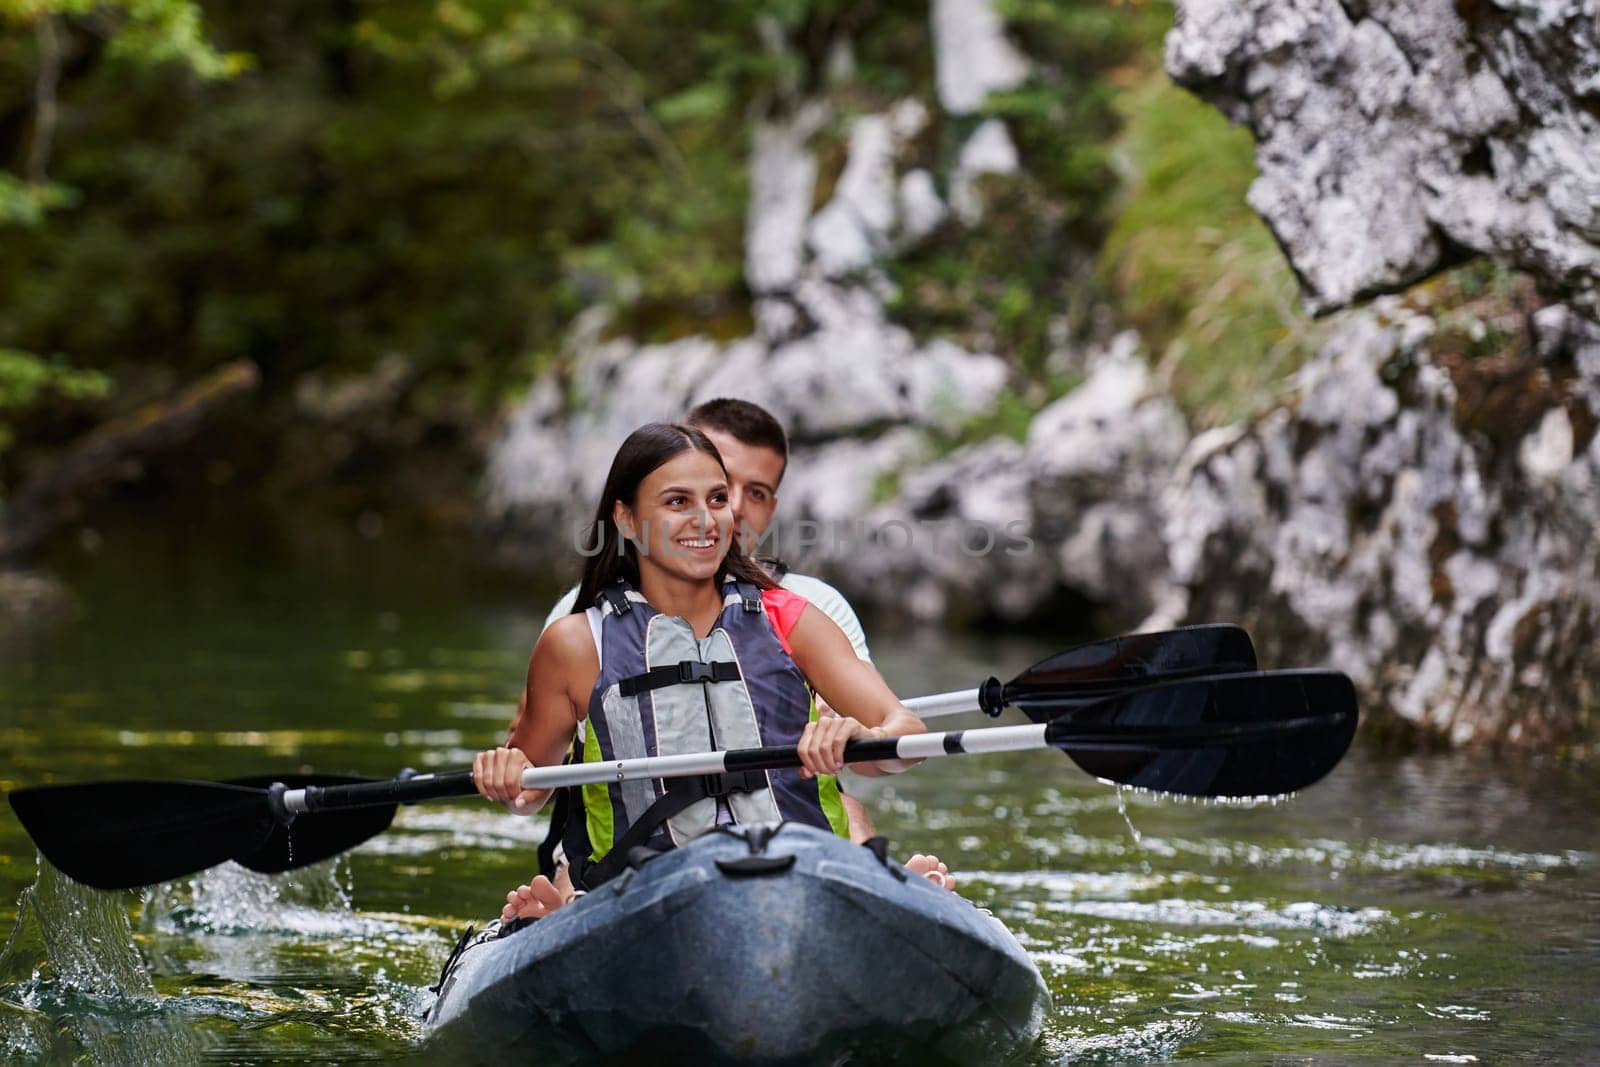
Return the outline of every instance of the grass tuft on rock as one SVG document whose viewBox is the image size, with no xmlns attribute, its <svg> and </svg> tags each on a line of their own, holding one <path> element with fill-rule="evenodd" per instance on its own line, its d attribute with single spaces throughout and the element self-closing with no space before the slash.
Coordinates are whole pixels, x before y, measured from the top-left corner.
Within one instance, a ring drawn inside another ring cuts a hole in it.
<svg viewBox="0 0 1600 1067">
<path fill-rule="evenodd" d="M 1198 426 L 1216 425 L 1250 415 L 1273 400 L 1313 348 L 1310 318 L 1300 307 L 1295 279 L 1272 235 L 1244 199 L 1256 172 L 1249 132 L 1231 126 L 1212 107 L 1175 86 L 1158 70 L 1122 99 L 1126 120 L 1118 158 L 1128 175 L 1129 192 L 1110 230 L 1099 265 L 1099 276 L 1123 315 L 1140 329 L 1179 402 Z"/>
</svg>

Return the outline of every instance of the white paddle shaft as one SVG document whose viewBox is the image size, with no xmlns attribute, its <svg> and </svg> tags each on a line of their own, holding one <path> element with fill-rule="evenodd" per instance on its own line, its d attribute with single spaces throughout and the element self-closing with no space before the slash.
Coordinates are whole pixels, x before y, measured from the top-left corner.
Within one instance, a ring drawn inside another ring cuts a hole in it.
<svg viewBox="0 0 1600 1067">
<path fill-rule="evenodd" d="M 980 702 L 980 690 L 975 688 L 913 698 L 903 701 L 903 705 L 925 720 L 938 717 L 978 711 L 982 710 Z"/>
<path fill-rule="evenodd" d="M 616 781 L 675 778 L 724 773 L 730 770 L 757 769 L 740 767 L 737 758 L 730 763 L 728 757 L 741 755 L 736 751 L 649 757 L 600 763 L 531 768 L 522 773 L 523 789 L 546 789 Z M 956 754 L 973 754 L 1046 748 L 1044 724 L 1026 725 L 912 735 L 896 739 L 892 756 L 877 756 L 873 758 L 921 759 Z"/>
</svg>

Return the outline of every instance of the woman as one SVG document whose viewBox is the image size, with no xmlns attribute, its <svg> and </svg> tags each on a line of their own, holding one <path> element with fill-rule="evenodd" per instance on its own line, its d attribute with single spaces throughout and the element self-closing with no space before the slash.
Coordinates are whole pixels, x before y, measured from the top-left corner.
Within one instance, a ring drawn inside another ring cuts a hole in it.
<svg viewBox="0 0 1600 1067">
<path fill-rule="evenodd" d="M 525 705 L 505 747 L 479 753 L 473 763 L 478 791 L 517 813 L 530 814 L 547 801 L 550 791 L 519 788 L 524 768 L 560 764 L 581 725 L 586 762 L 712 748 L 796 744 L 803 767 L 743 777 L 711 792 L 675 781 L 663 795 L 651 782 L 589 786 L 582 790 L 582 815 L 568 817 L 564 844 L 573 875 L 564 869 L 553 882 L 542 875 L 509 894 L 503 919 L 541 916 L 570 900 L 575 888 L 593 885 L 614 874 L 634 844 L 669 848 L 720 822 L 794 820 L 841 831 L 844 821 L 834 780 L 848 740 L 924 732 L 922 720 L 903 707 L 832 622 L 802 599 L 777 587 L 764 570 L 743 555 L 734 537 L 725 471 L 714 445 L 696 428 L 654 422 L 630 434 L 614 458 L 594 520 L 595 553 L 586 560 L 575 611 L 547 628 L 532 654 Z M 815 720 L 807 683 L 841 714 Z M 855 765 L 858 773 L 873 775 L 903 770 L 907 760 Z M 933 858 L 917 856 L 912 869 L 941 880 L 947 870 Z"/>
</svg>

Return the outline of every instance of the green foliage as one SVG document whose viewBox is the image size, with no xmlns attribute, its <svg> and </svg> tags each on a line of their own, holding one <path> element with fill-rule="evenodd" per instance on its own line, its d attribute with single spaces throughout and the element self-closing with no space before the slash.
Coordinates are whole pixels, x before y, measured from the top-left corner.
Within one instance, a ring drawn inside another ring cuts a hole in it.
<svg viewBox="0 0 1600 1067">
<path fill-rule="evenodd" d="M 1119 184 L 1110 157 L 1123 120 L 1116 106 L 1130 80 L 1159 53 L 1162 36 L 1173 20 L 1170 3 L 1114 3 L 1101 0 L 1002 0 L 997 6 L 1032 61 L 1033 77 L 1017 90 L 992 95 L 985 112 L 1006 117 L 1028 171 L 1037 177 L 1053 201 L 1063 206 L 1067 226 L 1078 239 L 1096 244 L 1104 235 L 1109 210 Z"/>
<path fill-rule="evenodd" d="M 144 65 L 177 63 L 204 80 L 231 77 L 249 66 L 249 57 L 241 53 L 221 53 L 207 40 L 201 6 L 194 0 L 0 0 L 0 23 L 9 22 L 19 26 L 32 26 L 44 19 L 92 20 L 105 28 L 107 57 Z"/>
<path fill-rule="evenodd" d="M 732 0 L 712 6 L 672 0 L 279 0 L 262 7 L 175 0 L 0 0 L 0 73 L 0 113 L 23 117 L 0 131 L 0 161 L 20 172 L 28 152 L 31 87 L 44 68 L 33 30 L 48 15 L 62 40 L 61 114 L 49 169 L 56 186 L 0 181 L 0 217 L 30 225 L 0 248 L 0 345 L 61 353 L 118 377 L 156 366 L 178 380 L 241 357 L 260 364 L 269 401 L 310 370 L 359 373 L 396 354 L 417 368 L 415 403 L 464 394 L 485 414 L 555 356 L 572 316 L 598 300 L 615 304 L 614 329 L 652 340 L 698 331 L 726 337 L 750 329 L 742 272 L 749 118 L 783 92 L 816 92 L 838 35 L 852 34 L 859 69 L 886 84 L 902 66 L 919 86 L 929 79 L 925 5 L 917 0 Z M 787 39 L 785 49 L 767 47 L 768 23 Z"/>
<path fill-rule="evenodd" d="M 111 380 L 99 372 L 72 367 L 59 360 L 47 360 L 30 353 L 8 348 L 0 348 L 0 454 L 10 445 L 13 439 L 13 430 L 7 416 L 33 407 L 52 394 L 68 400 L 100 399 L 110 394 L 112 385 Z"/>
<path fill-rule="evenodd" d="M 1157 76 L 1127 99 L 1128 127 L 1122 145 L 1135 176 L 1133 187 L 1109 235 L 1100 264 L 1100 276 L 1171 372 L 1178 397 L 1200 424 L 1215 424 L 1251 413 L 1270 397 L 1277 384 L 1303 361 L 1311 346 L 1308 317 L 1298 307 L 1296 282 L 1272 236 L 1244 199 L 1255 172 L 1251 139 L 1246 131 L 1232 128 L 1212 108 Z"/>
<path fill-rule="evenodd" d="M 19 145 L 10 155 L 26 162 L 32 181 L 0 168 L 0 227 L 13 230 L 0 256 L 0 269 L 11 285 L 0 279 L 0 455 L 14 443 L 17 423 L 47 407 L 52 398 L 72 403 L 103 398 L 112 392 L 113 379 L 101 369 L 70 366 L 63 358 L 45 359 L 5 342 L 28 344 L 48 339 L 44 333 L 14 328 L 13 309 L 26 313 L 39 307 L 58 308 L 65 319 L 79 312 L 82 307 L 53 289 L 58 282 L 47 265 L 51 251 L 77 252 L 68 235 L 74 234 L 73 213 L 83 200 L 74 180 L 54 181 L 43 179 L 57 120 L 34 110 L 25 154 Z M 64 68 L 83 51 L 103 46 L 108 71 L 178 68 L 193 79 L 214 80 L 234 76 L 248 67 L 247 56 L 215 50 L 205 35 L 200 6 L 192 0 L 0 0 L 0 68 L 26 67 L 25 47 L 32 46 L 33 77 L 0 94 L 0 118 L 55 104 Z"/>
<path fill-rule="evenodd" d="M 76 203 L 77 196 L 74 190 L 60 184 L 48 182 L 27 182 L 0 170 L 0 227 L 10 226 L 31 227 L 41 224 L 47 212 L 67 208 Z"/>
<path fill-rule="evenodd" d="M 413 404 L 466 395 L 484 415 L 553 358 L 575 313 L 601 300 L 614 305 L 613 329 L 651 340 L 697 331 L 727 337 L 750 328 L 742 272 L 750 118 L 827 87 L 843 124 L 906 94 L 932 95 L 933 69 L 925 0 L 384 0 L 278 0 L 240 7 L 215 0 L 0 0 L 0 169 L 0 344 L 18 351 L 66 353 L 73 366 L 111 377 L 184 379 L 241 357 L 262 366 L 266 396 L 282 403 L 306 372 L 359 373 L 396 354 L 416 369 Z M 1066 388 L 1049 358 L 1096 300 L 1093 260 L 1109 234 L 1112 266 L 1099 278 L 1177 363 L 1178 379 L 1197 408 L 1217 409 L 1293 329 L 1292 285 L 1269 238 L 1240 201 L 1249 166 L 1243 142 L 1220 131 L 1220 119 L 1177 93 L 1128 92 L 1152 69 L 1170 6 L 1093 0 L 1002 0 L 1002 11 L 1033 72 L 1028 83 L 993 98 L 982 116 L 938 117 L 901 162 L 946 174 L 971 131 L 987 116 L 1004 116 L 1024 162 L 1021 175 L 984 179 L 985 223 L 973 229 L 951 223 L 888 266 L 899 293 L 891 312 L 920 335 L 939 333 L 1008 358 L 1016 370 L 1004 403 L 971 433 L 1020 433 L 1028 412 Z M 59 103 L 45 182 L 32 152 L 49 34 L 59 44 Z M 1118 152 L 1145 176 L 1131 202 L 1119 204 Z M 843 162 L 839 139 L 823 134 L 821 196 Z"/>
<path fill-rule="evenodd" d="M 31 226 L 0 248 L 0 345 L 59 352 L 114 374 L 155 361 L 186 375 L 243 356 L 262 364 L 270 390 L 322 365 L 358 371 L 397 351 L 435 381 L 497 403 L 511 378 L 526 380 L 529 354 L 548 354 L 573 313 L 597 297 L 721 311 L 740 286 L 744 108 L 758 67 L 723 60 L 733 41 L 753 53 L 756 4 L 734 4 L 695 25 L 680 3 L 575 3 L 550 0 L 401 0 L 380 6 L 288 0 L 270 9 L 209 9 L 216 47 L 200 46 L 198 6 L 166 2 L 118 5 L 119 33 L 98 53 L 104 8 L 76 22 L 92 5 L 55 1 L 8 9 L 0 61 L 24 75 L 0 91 L 0 113 L 27 114 L 35 54 L 27 17 L 63 16 L 64 51 L 83 60 L 60 88 L 63 108 L 88 119 L 58 131 L 50 187 L 0 180 L 0 217 Z M 112 60 L 112 46 L 150 61 L 131 71 Z M 253 56 L 252 68 L 229 80 L 207 79 L 244 66 L 228 57 Z M 23 159 L 27 143 L 0 143 L 0 158 Z"/>
<path fill-rule="evenodd" d="M 899 495 L 901 478 L 899 472 L 889 471 L 880 471 L 875 474 L 872 485 L 870 499 L 873 505 L 885 503 L 894 500 Z"/>
<path fill-rule="evenodd" d="M 110 382 L 104 375 L 93 371 L 73 368 L 58 361 L 50 361 L 16 349 L 0 348 L 0 409 L 14 409 L 30 404 L 48 390 L 70 399 L 102 398 L 110 392 Z"/>
<path fill-rule="evenodd" d="M 1000 435 L 1019 442 L 1025 440 L 1034 415 L 1050 400 L 1063 395 L 1081 383 L 1081 376 L 1065 375 L 1054 379 L 1047 388 L 1034 388 L 1027 396 L 1012 390 L 1003 391 L 989 410 L 969 421 L 951 444 L 956 446 L 984 441 Z"/>
<path fill-rule="evenodd" d="M 1110 5 L 1101 0 L 1011 0 L 998 6 L 1033 66 L 1030 79 L 1014 91 L 992 94 L 981 117 L 945 123 L 933 139 L 934 172 L 948 170 L 965 139 L 985 116 L 1004 117 L 1023 163 L 1019 175 L 986 178 L 979 184 L 986 204 L 983 225 L 971 229 L 952 223 L 888 267 L 899 291 L 892 309 L 898 320 L 920 335 L 944 334 L 972 348 L 1000 353 L 1016 366 L 1015 384 L 1028 396 L 1054 396 L 1047 357 L 1061 342 L 1061 324 L 1079 327 L 1091 293 L 1087 266 L 1110 224 L 1118 182 L 1111 155 L 1123 119 L 1116 106 L 1123 83 L 1149 61 L 1172 14 L 1166 5 Z"/>
<path fill-rule="evenodd" d="M 111 40 L 108 53 L 112 58 L 125 58 L 138 63 L 178 63 L 202 79 L 216 79 L 234 76 L 248 67 L 249 57 L 239 52 L 221 53 L 206 39 L 201 8 L 192 0 L 118 0 L 110 6 L 126 11 L 126 22 Z"/>
<path fill-rule="evenodd" d="M 715 121 L 726 115 L 734 103 L 728 85 L 709 81 L 694 85 L 657 101 L 652 109 L 660 121 L 671 124 L 676 123 Z"/>
</svg>

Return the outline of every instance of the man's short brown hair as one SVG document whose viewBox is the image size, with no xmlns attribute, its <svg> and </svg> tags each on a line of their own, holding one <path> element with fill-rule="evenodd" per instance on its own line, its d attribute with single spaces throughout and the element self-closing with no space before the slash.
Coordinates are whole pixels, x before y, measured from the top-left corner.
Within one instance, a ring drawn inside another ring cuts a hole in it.
<svg viewBox="0 0 1600 1067">
<path fill-rule="evenodd" d="M 788 453 L 787 435 L 781 423 L 765 409 L 749 401 L 731 398 L 716 398 L 698 405 L 688 414 L 686 422 L 697 428 L 725 433 L 748 446 L 768 448 L 783 457 L 786 472 Z"/>
</svg>

